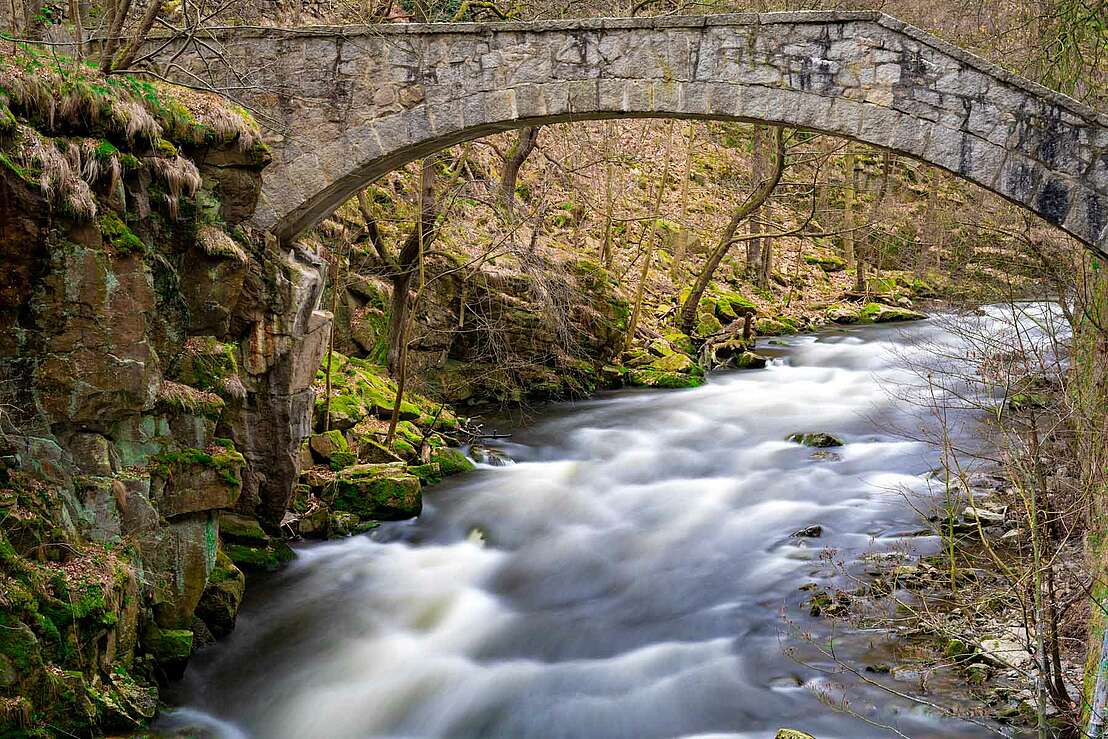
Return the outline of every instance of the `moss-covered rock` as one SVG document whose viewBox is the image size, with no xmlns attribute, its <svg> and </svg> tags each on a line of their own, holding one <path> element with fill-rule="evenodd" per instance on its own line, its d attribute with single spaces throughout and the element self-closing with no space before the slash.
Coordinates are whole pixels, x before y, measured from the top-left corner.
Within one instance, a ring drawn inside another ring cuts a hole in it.
<svg viewBox="0 0 1108 739">
<path fill-rule="evenodd" d="M 194 636 L 193 631 L 184 629 L 162 629 L 152 622 L 147 624 L 143 634 L 143 642 L 148 652 L 167 675 L 172 678 L 180 677 L 192 652 Z"/>
<path fill-rule="evenodd" d="M 817 266 L 826 273 L 840 272 L 846 269 L 846 261 L 839 256 L 826 254 L 805 254 L 804 261 L 808 264 Z"/>
<path fill-rule="evenodd" d="M 238 567 L 246 571 L 274 571 L 295 558 L 295 553 L 288 545 L 281 541 L 274 540 L 265 545 L 253 545 L 225 542 L 223 546 L 223 550 L 231 561 Z"/>
<path fill-rule="evenodd" d="M 215 637 L 221 638 L 227 635 L 233 630 L 239 607 L 245 591 L 245 577 L 222 549 L 218 552 L 216 562 L 196 610 L 196 616 L 201 619 Z"/>
<path fill-rule="evenodd" d="M 827 448 L 844 446 L 844 442 L 836 436 L 823 432 L 799 432 L 788 435 L 787 440 L 805 446 L 816 448 Z"/>
<path fill-rule="evenodd" d="M 882 323 L 920 320 L 927 318 L 925 314 L 904 307 L 887 305 L 878 303 L 867 303 L 858 313 L 858 323 Z"/>
<path fill-rule="evenodd" d="M 417 516 L 422 508 L 421 486 L 418 478 L 406 472 L 402 463 L 365 464 L 349 467 L 336 474 L 330 503 L 334 511 L 356 514 L 361 520 L 394 520 Z"/>
<path fill-rule="evenodd" d="M 324 462 L 328 462 L 335 456 L 349 453 L 350 449 L 346 439 L 342 432 L 335 429 L 326 432 L 313 435 L 310 439 L 310 447 L 315 457 Z"/>
<path fill-rule="evenodd" d="M 627 375 L 628 382 L 633 385 L 657 388 L 675 389 L 696 387 L 703 383 L 703 376 L 691 373 L 687 374 L 675 372 L 667 372 L 649 368 L 634 369 L 630 370 Z"/>
<path fill-rule="evenodd" d="M 460 450 L 452 448 L 440 448 L 434 450 L 431 455 L 430 461 L 439 466 L 441 473 L 444 477 L 449 476 L 474 469 L 474 464 Z"/>
</svg>

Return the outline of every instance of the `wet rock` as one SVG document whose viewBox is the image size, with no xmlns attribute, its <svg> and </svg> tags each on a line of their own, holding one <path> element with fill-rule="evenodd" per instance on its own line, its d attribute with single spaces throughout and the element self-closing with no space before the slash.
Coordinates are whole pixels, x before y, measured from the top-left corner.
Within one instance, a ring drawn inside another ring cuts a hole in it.
<svg viewBox="0 0 1108 739">
<path fill-rule="evenodd" d="M 182 675 L 193 648 L 193 631 L 186 629 L 163 629 L 152 623 L 147 625 L 143 635 L 143 643 L 162 671 L 171 679 L 179 679 Z"/>
<path fill-rule="evenodd" d="M 295 554 L 287 544 L 268 535 L 256 518 L 224 512 L 220 519 L 220 533 L 223 544 L 222 550 L 237 567 L 249 571 L 272 571 L 277 569 L 283 564 L 295 558 Z"/>
<path fill-rule="evenodd" d="M 1022 636 L 1022 629 L 1010 629 L 996 637 L 981 640 L 978 645 L 979 652 L 985 660 L 998 666 L 1022 670 L 1027 669 L 1034 659 L 1025 646 L 1026 641 Z"/>
<path fill-rule="evenodd" d="M 418 515 L 422 508 L 421 488 L 419 479 L 405 471 L 402 463 L 356 465 L 344 469 L 336 475 L 334 486 L 334 498 L 332 504 L 334 510 L 355 514 L 362 520 L 390 520 L 410 518 Z M 473 464 L 458 453 L 468 466 Z"/>
<path fill-rule="evenodd" d="M 474 463 L 464 455 L 460 450 L 452 448 L 440 447 L 432 452 L 430 458 L 430 462 L 439 465 L 443 477 L 449 476 L 474 469 Z"/>
<path fill-rule="evenodd" d="M 834 462 L 842 460 L 842 456 L 834 452 L 821 449 L 815 451 L 810 455 L 810 459 L 818 461 L 829 461 Z"/>
<path fill-rule="evenodd" d="M 777 731 L 774 739 L 817 739 L 812 735 L 800 730 L 789 728 L 782 728 Z"/>
<path fill-rule="evenodd" d="M 305 538 L 325 538 L 329 537 L 331 514 L 329 508 L 326 504 L 321 503 L 314 508 L 301 516 L 298 523 L 298 533 Z"/>
<path fill-rule="evenodd" d="M 813 525 L 802 528 L 794 533 L 790 536 L 800 538 L 817 538 L 821 536 L 823 530 L 821 525 Z"/>
<path fill-rule="evenodd" d="M 154 497 L 159 513 L 168 518 L 195 512 L 232 508 L 238 500 L 242 487 L 242 470 L 245 460 L 233 447 L 215 445 L 210 450 L 188 449 L 163 453 L 157 457 L 153 472 L 158 490 Z"/>
<path fill-rule="evenodd" d="M 334 511 L 329 516 L 329 524 L 332 536 L 348 536 L 355 532 L 359 525 L 360 521 L 359 517 L 354 514 L 341 511 Z"/>
<path fill-rule="evenodd" d="M 821 432 L 798 432 L 789 435 L 786 440 L 792 442 L 806 446 L 816 448 L 827 448 L 844 446 L 844 442 L 839 438 L 827 433 Z"/>
<path fill-rule="evenodd" d="M 196 616 L 203 621 L 213 636 L 217 638 L 225 637 L 233 630 L 238 611 L 245 589 L 245 577 L 222 549 L 218 552 L 216 561 L 196 610 Z"/>
<path fill-rule="evenodd" d="M 832 593 L 824 590 L 817 590 L 808 601 L 809 614 L 814 617 L 824 616 L 839 617 L 847 615 L 851 599 L 849 595 L 843 592 Z"/>
<path fill-rule="evenodd" d="M 1004 523 L 1005 517 L 1004 513 L 991 510 L 981 507 L 977 507 L 967 506 L 962 513 L 962 518 L 967 522 L 974 523 L 979 522 L 983 526 L 990 526 Z"/>
<path fill-rule="evenodd" d="M 496 467 L 512 465 L 514 462 L 509 456 L 502 451 L 488 446 L 477 444 L 469 446 L 468 456 L 476 462 Z"/>
</svg>

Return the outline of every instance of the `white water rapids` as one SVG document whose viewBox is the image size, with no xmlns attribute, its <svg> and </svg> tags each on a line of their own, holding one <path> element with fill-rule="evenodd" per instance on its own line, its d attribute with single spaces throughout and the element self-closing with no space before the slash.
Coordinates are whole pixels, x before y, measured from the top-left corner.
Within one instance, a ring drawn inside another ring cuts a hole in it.
<svg viewBox="0 0 1108 739">
<path fill-rule="evenodd" d="M 938 452 L 894 433 L 893 426 L 918 429 L 929 419 L 889 389 L 924 382 L 900 363 L 912 351 L 897 329 L 868 328 L 791 338 L 768 369 L 714 375 L 705 387 L 683 391 L 626 391 L 552 408 L 501 445 L 518 464 L 468 473 L 425 492 L 424 514 L 416 521 L 385 525 L 369 535 L 303 547 L 289 569 L 252 586 L 233 635 L 196 656 L 174 698 L 184 707 L 164 723 L 201 727 L 214 736 L 264 738 L 469 737 L 640 739 L 679 737 L 770 737 L 782 726 L 801 728 L 823 739 L 893 736 L 884 723 L 912 737 L 986 736 L 981 727 L 941 718 L 923 708 L 847 679 L 847 699 L 865 721 L 820 703 L 820 688 L 842 697 L 816 667 L 835 668 L 831 660 L 795 661 L 783 652 L 806 630 L 828 639 L 828 621 L 807 615 L 801 584 L 839 582 L 840 573 L 823 548 L 849 563 L 866 551 L 934 548 L 934 538 L 908 536 L 922 524 L 904 496 L 922 493 Z M 798 430 L 830 432 L 846 440 L 836 459 L 813 459 L 812 450 L 784 440 Z M 852 661 L 880 648 L 881 635 L 837 633 Z M 904 328 L 908 334 L 953 342 L 934 322 Z M 814 523 L 824 527 L 819 539 L 795 539 L 792 532 Z"/>
</svg>

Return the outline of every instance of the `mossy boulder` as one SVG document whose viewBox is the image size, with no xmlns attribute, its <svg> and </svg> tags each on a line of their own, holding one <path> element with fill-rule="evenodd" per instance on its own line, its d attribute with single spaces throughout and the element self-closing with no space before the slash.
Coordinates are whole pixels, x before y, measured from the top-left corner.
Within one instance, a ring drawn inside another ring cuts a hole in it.
<svg viewBox="0 0 1108 739">
<path fill-rule="evenodd" d="M 768 362 L 767 358 L 752 351 L 745 351 L 735 357 L 732 361 L 733 366 L 738 369 L 761 369 L 766 367 Z"/>
<path fill-rule="evenodd" d="M 775 739 L 816 739 L 813 735 L 796 729 L 788 728 L 783 728 L 778 730 L 774 738 Z"/>
<path fill-rule="evenodd" d="M 201 619 L 215 638 L 221 638 L 227 635 L 233 630 L 238 610 L 245 591 L 245 576 L 221 548 L 217 554 L 216 562 L 196 610 L 196 616 Z"/>
<path fill-rule="evenodd" d="M 463 454 L 460 450 L 452 448 L 440 448 L 433 451 L 430 458 L 431 463 L 439 465 L 442 476 L 445 477 L 474 469 L 474 465 L 472 461 Z"/>
<path fill-rule="evenodd" d="M 809 254 L 804 256 L 804 261 L 808 264 L 816 266 L 827 273 L 840 272 L 846 269 L 846 263 L 844 259 L 835 255 L 817 255 Z"/>
<path fill-rule="evenodd" d="M 154 659 L 165 675 L 171 679 L 177 679 L 182 675 L 192 652 L 194 637 L 193 631 L 185 629 L 162 629 L 152 622 L 147 624 L 143 634 L 142 642 L 148 652 Z"/>
<path fill-rule="evenodd" d="M 695 366 L 695 362 L 686 354 L 674 352 L 666 356 L 660 357 L 650 365 L 650 368 L 656 371 L 665 372 L 686 373 L 692 370 Z"/>
<path fill-rule="evenodd" d="M 722 330 L 723 326 L 719 319 L 711 312 L 702 312 L 698 315 L 698 319 L 694 330 L 696 335 L 702 337 L 716 333 Z"/>
<path fill-rule="evenodd" d="M 658 370 L 649 367 L 630 370 L 627 375 L 628 382 L 633 385 L 656 388 L 675 389 L 697 387 L 703 383 L 703 374 L 689 373 L 669 372 Z"/>
<path fill-rule="evenodd" d="M 336 475 L 334 483 L 332 507 L 335 511 L 355 514 L 362 520 L 398 520 L 417 516 L 422 508 L 421 486 L 418 478 L 406 471 L 402 463 L 387 463 L 383 464 L 363 464 L 345 468 Z"/>
<path fill-rule="evenodd" d="M 840 447 L 844 445 L 843 441 L 837 437 L 831 434 L 823 432 L 797 432 L 789 435 L 786 440 L 795 443 L 805 446 L 815 448 L 825 448 Z"/>
<path fill-rule="evenodd" d="M 310 439 L 309 444 L 314 456 L 321 461 L 328 462 L 337 455 L 348 454 L 350 450 L 348 443 L 342 432 L 336 429 L 313 435 Z"/>
<path fill-rule="evenodd" d="M 228 542 L 224 543 L 223 550 L 231 561 L 238 567 L 245 571 L 274 571 L 295 558 L 295 553 L 284 541 L 275 540 L 266 545 L 251 545 Z"/>
<path fill-rule="evenodd" d="M 272 571 L 277 569 L 283 564 L 295 558 L 295 553 L 284 542 L 269 536 L 255 518 L 229 513 L 223 513 L 220 518 L 220 536 L 223 542 L 222 551 L 233 564 L 246 571 Z"/>
<path fill-rule="evenodd" d="M 205 450 L 189 448 L 163 451 L 153 458 L 150 468 L 154 481 L 162 483 L 151 488 L 157 491 L 153 501 L 160 514 L 168 518 L 185 514 L 233 507 L 241 493 L 244 458 L 228 440 L 221 440 Z"/>
<path fill-rule="evenodd" d="M 757 306 L 748 298 L 740 293 L 733 291 L 721 290 L 709 296 L 714 315 L 722 321 L 730 322 L 746 315 L 754 315 L 757 311 Z"/>
<path fill-rule="evenodd" d="M 799 329 L 795 321 L 791 319 L 780 317 L 776 318 L 770 317 L 767 317 L 756 320 L 754 326 L 755 331 L 758 335 L 765 336 L 778 336 L 798 333 Z"/>
<path fill-rule="evenodd" d="M 879 303 L 866 303 L 858 313 L 857 323 L 882 323 L 920 320 L 927 318 L 925 314 L 903 307 L 886 305 Z"/>
</svg>

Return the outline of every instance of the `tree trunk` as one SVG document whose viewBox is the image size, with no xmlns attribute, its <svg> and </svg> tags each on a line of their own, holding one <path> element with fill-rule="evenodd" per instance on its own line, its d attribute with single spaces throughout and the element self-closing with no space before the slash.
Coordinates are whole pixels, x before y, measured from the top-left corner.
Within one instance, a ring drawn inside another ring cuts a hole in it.
<svg viewBox="0 0 1108 739">
<path fill-rule="evenodd" d="M 685 223 L 688 209 L 688 185 L 691 172 L 693 150 L 697 128 L 695 124 L 690 124 L 688 128 L 687 146 L 679 199 L 680 209 L 677 221 L 681 229 L 676 236 L 670 274 L 673 283 L 679 294 L 680 290 L 680 285 L 684 278 L 683 270 L 690 233 Z"/>
<path fill-rule="evenodd" d="M 603 240 L 601 245 L 600 262 L 606 269 L 610 269 L 612 262 L 612 238 L 613 216 L 612 179 L 612 171 L 613 165 L 608 161 L 606 168 L 606 183 L 605 187 L 606 195 L 606 204 L 605 223 Z"/>
<path fill-rule="evenodd" d="M 784 133 L 782 128 L 776 127 L 774 132 L 775 140 L 775 158 L 773 168 L 768 178 L 762 181 L 754 192 L 732 215 L 719 241 L 710 254 L 685 302 L 681 307 L 679 317 L 679 327 L 685 334 L 691 334 L 695 325 L 699 303 L 715 272 L 735 241 L 735 235 L 742 222 L 758 209 L 763 206 L 772 194 L 782 177 L 785 167 Z"/>
<path fill-rule="evenodd" d="M 753 133 L 752 146 L 752 174 L 755 182 L 764 181 L 766 172 L 766 156 L 765 151 L 767 127 L 755 124 Z M 746 271 L 749 278 L 757 281 L 761 272 L 762 240 L 758 238 L 751 238 L 746 245 Z M 757 237 L 761 232 L 761 219 L 757 217 L 757 208 L 751 213 L 755 216 L 748 221 L 748 234 L 753 237 Z"/>
<path fill-rule="evenodd" d="M 406 342 L 406 326 L 409 320 L 410 306 L 409 294 L 413 275 L 419 265 L 425 248 L 435 237 L 437 206 L 434 195 L 435 174 L 434 167 L 435 157 L 429 157 L 422 160 L 420 189 L 418 196 L 420 217 L 400 252 L 394 266 L 394 270 L 391 276 L 392 290 L 387 334 L 388 344 L 386 360 L 389 374 L 397 378 L 402 371 L 403 347 Z"/>
<path fill-rule="evenodd" d="M 497 193 L 497 199 L 503 206 L 509 215 L 513 214 L 515 202 L 515 193 L 520 169 L 524 163 L 536 147 L 541 126 L 519 128 L 516 139 L 504 164 Z"/>
<path fill-rule="evenodd" d="M 645 287 L 654 255 L 654 246 L 657 228 L 657 221 L 660 216 L 662 202 L 669 175 L 670 163 L 670 152 L 673 135 L 673 121 L 668 121 L 667 126 L 667 139 L 663 157 L 664 164 L 653 207 L 653 211 L 647 225 L 646 246 L 642 254 L 643 262 L 632 310 L 625 337 L 624 350 L 629 350 L 632 344 L 640 315 L 645 292 Z"/>
<path fill-rule="evenodd" d="M 845 181 L 844 192 L 843 219 L 843 258 L 849 268 L 853 268 L 855 264 L 854 206 L 856 182 L 855 169 L 855 155 L 852 147 L 848 144 L 846 150 L 844 160 L 844 177 Z"/>
</svg>

